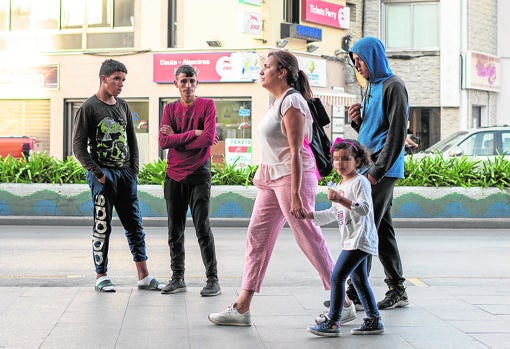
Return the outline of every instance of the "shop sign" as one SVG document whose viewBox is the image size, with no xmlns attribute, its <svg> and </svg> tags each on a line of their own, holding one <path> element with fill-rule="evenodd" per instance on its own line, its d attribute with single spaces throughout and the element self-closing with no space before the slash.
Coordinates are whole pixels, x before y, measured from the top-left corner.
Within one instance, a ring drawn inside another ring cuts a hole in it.
<svg viewBox="0 0 510 349">
<path fill-rule="evenodd" d="M 195 68 L 199 82 L 203 83 L 212 82 L 253 82 L 259 78 L 260 66 L 260 56 L 254 52 L 221 52 L 201 53 L 191 52 L 189 53 L 170 53 L 154 54 L 153 59 L 153 81 L 156 83 L 173 83 L 176 69 L 183 64 L 191 65 Z"/>
<path fill-rule="evenodd" d="M 250 117 L 251 113 L 251 110 L 247 108 L 240 108 L 239 111 L 239 116 L 242 117 Z"/>
<path fill-rule="evenodd" d="M 262 30 L 262 17 L 260 13 L 246 12 L 242 12 L 239 16 L 239 20 L 240 32 L 244 33 L 253 34 L 261 34 Z"/>
<path fill-rule="evenodd" d="M 316 87 L 327 87 L 326 74 L 326 61 L 321 58 L 297 56 L 300 69 L 304 71 L 307 75 L 309 80 L 310 85 Z"/>
<path fill-rule="evenodd" d="M 349 7 L 318 0 L 304 0 L 302 3 L 302 20 L 327 26 L 344 29 L 350 29 L 350 11 Z"/>
<path fill-rule="evenodd" d="M 59 89 L 59 66 L 56 64 L 49 64 L 47 65 L 43 65 L 28 67 L 18 67 L 20 68 L 6 67 L 0 68 L 0 86 L 5 86 L 10 89 L 14 86 L 21 86 L 25 87 L 30 86 L 30 88 Z"/>
<path fill-rule="evenodd" d="M 465 88 L 498 92 L 500 89 L 500 78 L 501 74 L 500 61 L 499 57 L 472 51 L 467 51 L 465 55 L 465 59 L 464 74 Z"/>
<path fill-rule="evenodd" d="M 252 139 L 230 138 L 225 138 L 225 160 L 228 165 L 234 165 L 238 168 L 242 168 L 252 164 Z"/>
</svg>

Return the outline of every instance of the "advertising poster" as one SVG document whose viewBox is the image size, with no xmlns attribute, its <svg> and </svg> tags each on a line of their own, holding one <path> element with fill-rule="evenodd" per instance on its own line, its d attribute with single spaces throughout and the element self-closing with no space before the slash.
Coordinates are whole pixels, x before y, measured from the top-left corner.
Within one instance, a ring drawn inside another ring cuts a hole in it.
<svg viewBox="0 0 510 349">
<path fill-rule="evenodd" d="M 252 139 L 230 138 L 225 138 L 225 160 L 227 164 L 231 165 L 235 164 L 236 168 L 240 168 L 245 167 L 252 164 Z"/>
</svg>

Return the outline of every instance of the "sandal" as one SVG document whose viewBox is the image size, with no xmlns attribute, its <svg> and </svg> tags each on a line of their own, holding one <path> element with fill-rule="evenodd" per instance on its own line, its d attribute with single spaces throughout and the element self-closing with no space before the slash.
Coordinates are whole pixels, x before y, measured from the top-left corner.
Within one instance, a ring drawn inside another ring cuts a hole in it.
<svg viewBox="0 0 510 349">
<path fill-rule="evenodd" d="M 145 290 L 154 290 L 158 291 L 159 290 L 165 285 L 163 284 L 161 284 L 155 278 L 152 278 L 152 279 L 148 285 L 138 285 L 138 289 Z M 161 286 L 161 288 L 160 289 L 160 284 Z"/>
<path fill-rule="evenodd" d="M 98 292 L 116 292 L 115 288 L 113 287 L 115 286 L 110 279 L 105 279 L 100 282 L 95 286 L 95 290 Z"/>
</svg>

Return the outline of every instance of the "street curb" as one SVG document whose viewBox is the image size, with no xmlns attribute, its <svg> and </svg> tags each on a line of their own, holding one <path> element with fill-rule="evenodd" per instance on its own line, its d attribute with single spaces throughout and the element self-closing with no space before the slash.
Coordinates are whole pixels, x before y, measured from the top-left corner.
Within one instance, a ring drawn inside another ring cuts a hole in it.
<svg viewBox="0 0 510 349">
<path fill-rule="evenodd" d="M 395 228 L 422 228 L 429 229 L 433 228 L 442 229 L 508 229 L 510 226 L 510 218 L 402 218 L 394 218 L 393 223 Z M 0 219 L 0 225 L 32 225 L 49 226 L 53 225 L 76 226 L 85 226 L 92 225 L 92 217 L 72 216 L 2 216 Z M 237 227 L 244 228 L 248 227 L 249 222 L 249 218 L 210 218 L 211 227 Z M 167 217 L 145 217 L 142 224 L 146 227 L 167 227 Z M 112 223 L 115 226 L 121 226 L 119 219 L 115 216 Z M 191 218 L 187 218 L 187 226 L 193 226 Z M 330 223 L 324 227 L 335 227 L 336 223 Z"/>
</svg>

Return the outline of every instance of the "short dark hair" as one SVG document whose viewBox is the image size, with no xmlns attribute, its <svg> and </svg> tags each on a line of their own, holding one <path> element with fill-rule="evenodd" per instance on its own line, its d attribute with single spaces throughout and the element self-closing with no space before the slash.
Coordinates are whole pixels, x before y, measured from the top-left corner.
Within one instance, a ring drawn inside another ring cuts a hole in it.
<svg viewBox="0 0 510 349">
<path fill-rule="evenodd" d="M 197 75 L 195 70 L 192 66 L 188 65 L 180 65 L 175 72 L 176 79 L 179 74 L 184 73 L 186 77 L 191 77 Z"/>
<path fill-rule="evenodd" d="M 99 72 L 99 76 L 109 76 L 116 72 L 122 72 L 127 74 L 127 70 L 126 66 L 122 63 L 118 61 L 112 59 L 108 59 L 104 61 L 103 62 Z"/>
</svg>

